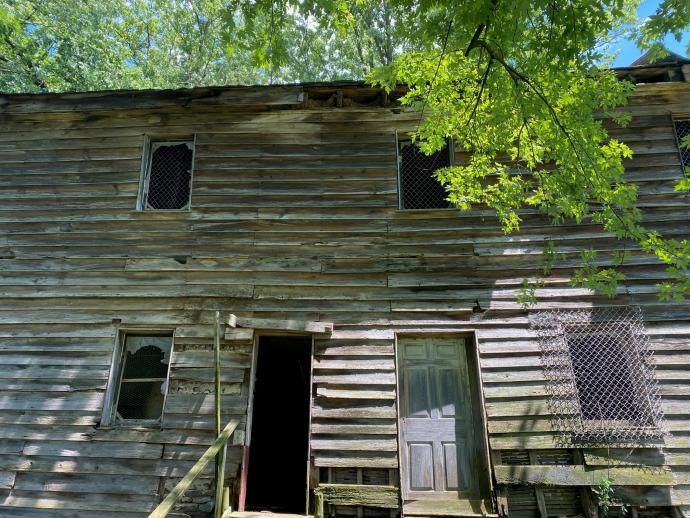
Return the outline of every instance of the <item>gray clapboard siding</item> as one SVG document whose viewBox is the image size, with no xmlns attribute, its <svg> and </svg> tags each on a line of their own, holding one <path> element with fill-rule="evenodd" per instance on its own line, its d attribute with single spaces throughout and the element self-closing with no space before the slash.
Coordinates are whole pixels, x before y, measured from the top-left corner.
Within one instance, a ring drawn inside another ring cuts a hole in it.
<svg viewBox="0 0 690 518">
<path fill-rule="evenodd" d="M 663 463 L 645 449 L 636 454 L 641 465 L 669 466 L 675 486 L 631 490 L 631 496 L 652 505 L 690 505 L 689 405 L 685 396 L 690 365 L 690 318 L 687 305 L 660 303 L 655 296 L 665 271 L 657 261 L 628 244 L 627 280 L 614 301 L 566 284 L 581 251 L 594 246 L 603 262 L 623 245 L 595 225 L 554 227 L 532 210 L 522 211 L 524 234 L 505 237 L 488 211 L 427 210 L 397 211 L 394 131 L 408 132 L 416 127 L 419 113 L 363 105 L 371 89 L 344 85 L 346 93 L 362 105 L 338 108 L 299 105 L 304 87 L 202 89 L 189 92 L 3 96 L 0 100 L 0 369 L 0 513 L 4 516 L 140 516 L 161 498 L 156 492 L 185 474 L 201 450 L 213 441 L 211 324 L 216 309 L 242 318 L 334 322 L 332 336 L 315 338 L 312 453 L 315 467 L 398 469 L 396 387 L 394 356 L 395 333 L 477 333 L 491 447 L 500 452 L 561 448 L 546 403 L 538 346 L 516 297 L 523 277 L 534 277 L 545 239 L 552 238 L 563 257 L 539 292 L 539 309 L 616 304 L 641 304 L 653 340 L 663 403 L 673 435 L 667 439 Z M 628 178 L 638 182 L 647 225 L 676 238 L 688 238 L 688 196 L 672 191 L 673 182 L 682 176 L 669 112 L 688 110 L 690 84 L 640 85 L 631 99 L 632 124 L 611 131 L 637 153 L 628 164 Z M 98 427 L 117 326 L 114 320 L 126 325 L 177 327 L 169 393 L 161 427 L 144 429 Z M 196 157 L 191 211 L 178 213 L 135 212 L 144 135 L 165 139 L 196 137 Z M 222 347 L 224 418 L 239 417 L 245 430 L 252 329 L 226 331 Z M 229 448 L 228 472 L 235 476 L 240 458 L 240 447 Z M 584 453 L 592 467 L 604 462 L 600 450 Z M 529 470 L 515 482 L 534 482 L 537 471 Z M 547 467 L 550 476 L 573 469 Z M 471 313 L 476 300 L 487 312 Z"/>
</svg>

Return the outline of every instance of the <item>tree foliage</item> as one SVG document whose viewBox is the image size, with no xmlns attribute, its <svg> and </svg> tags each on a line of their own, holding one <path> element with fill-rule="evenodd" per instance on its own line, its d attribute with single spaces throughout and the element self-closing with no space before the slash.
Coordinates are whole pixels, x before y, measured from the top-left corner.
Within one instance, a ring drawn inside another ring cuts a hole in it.
<svg viewBox="0 0 690 518">
<path fill-rule="evenodd" d="M 614 34 L 635 37 L 640 47 L 662 54 L 661 40 L 669 34 L 679 39 L 690 24 L 690 3 L 685 0 L 662 0 L 653 16 L 640 22 L 634 18 L 638 0 L 411 0 L 60 0 L 6 0 L 0 11 L 0 91 L 51 91 L 286 82 L 365 77 L 388 88 L 399 82 L 410 86 L 401 102 L 423 113 L 414 136 L 427 153 L 441 148 L 449 137 L 466 152 L 467 161 L 437 172 L 453 203 L 464 210 L 480 205 L 494 209 L 505 233 L 518 232 L 526 214 L 545 213 L 555 225 L 567 222 L 595 224 L 633 246 L 654 255 L 667 266 L 668 280 L 659 286 L 661 298 L 682 301 L 690 292 L 688 273 L 690 245 L 687 240 L 665 238 L 646 225 L 637 204 L 637 187 L 626 180 L 623 160 L 632 156 L 628 146 L 608 137 L 601 117 L 625 124 L 628 120 L 621 109 L 634 87 L 607 68 L 606 48 Z M 620 270 L 627 254 L 604 260 L 591 250 L 581 256 L 583 267 L 574 273 L 571 282 L 612 295 L 624 277 Z M 542 274 L 525 281 L 522 299 L 532 302 Z M 677 190 L 689 190 L 687 179 L 678 182 Z"/>
</svg>

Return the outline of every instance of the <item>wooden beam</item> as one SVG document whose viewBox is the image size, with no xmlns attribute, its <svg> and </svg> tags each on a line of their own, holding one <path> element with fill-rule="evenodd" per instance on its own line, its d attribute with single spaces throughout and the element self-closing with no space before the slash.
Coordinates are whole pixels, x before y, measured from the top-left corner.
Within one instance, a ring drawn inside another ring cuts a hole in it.
<svg viewBox="0 0 690 518">
<path fill-rule="evenodd" d="M 221 333 L 220 316 L 220 311 L 215 311 L 214 334 L 214 392 L 215 414 L 215 423 L 216 437 L 220 436 L 221 428 L 221 373 L 220 350 L 220 337 Z M 224 480 L 225 460 L 225 452 L 226 448 L 225 446 L 216 454 L 215 479 L 216 486 L 215 491 L 215 505 L 214 518 L 221 518 L 223 510 L 222 504 Z"/>
<path fill-rule="evenodd" d="M 371 485 L 337 484 L 320 484 L 314 491 L 316 502 L 321 498 L 323 503 L 328 503 L 332 505 L 378 507 L 378 508 L 397 509 L 399 506 L 399 488 L 393 486 Z"/>
<path fill-rule="evenodd" d="M 264 319 L 243 317 L 236 317 L 236 324 L 238 327 L 268 330 L 281 330 L 297 332 L 302 332 L 314 334 L 331 334 L 333 330 L 333 323 L 297 320 Z"/>
<path fill-rule="evenodd" d="M 498 484 L 522 485 L 583 486 L 596 486 L 608 473 L 613 479 L 614 485 L 627 486 L 673 486 L 673 474 L 667 466 L 638 468 L 630 467 L 614 467 L 610 468 L 602 467 L 593 468 L 584 466 L 570 465 L 503 465 L 493 467 Z"/>
</svg>

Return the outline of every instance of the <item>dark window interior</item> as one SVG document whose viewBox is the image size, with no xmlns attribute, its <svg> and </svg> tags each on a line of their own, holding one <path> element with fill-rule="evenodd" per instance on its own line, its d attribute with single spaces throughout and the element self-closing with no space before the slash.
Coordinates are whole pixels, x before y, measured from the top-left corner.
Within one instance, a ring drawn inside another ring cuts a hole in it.
<svg viewBox="0 0 690 518">
<path fill-rule="evenodd" d="M 626 420 L 639 422 L 643 417 L 638 400 L 638 391 L 634 386 L 631 370 L 639 367 L 635 362 L 635 358 L 629 358 L 627 353 L 618 340 L 610 336 L 601 334 L 582 334 L 575 338 L 568 337 L 567 341 L 574 372 L 582 418 L 586 420 Z"/>
<path fill-rule="evenodd" d="M 399 150 L 400 200 L 402 209 L 439 209 L 452 207 L 450 203 L 446 200 L 447 196 L 445 189 L 433 175 L 436 170 L 450 166 L 450 152 L 448 144 L 432 155 L 425 155 L 414 142 L 408 141 L 399 141 Z"/>
<path fill-rule="evenodd" d="M 688 120 L 674 120 L 674 127 L 679 148 L 681 162 L 684 167 L 690 167 L 690 148 L 681 146 L 683 139 L 690 135 L 690 119 Z"/>
<path fill-rule="evenodd" d="M 181 209 L 188 206 L 190 198 L 190 185 L 192 170 L 193 149 L 191 143 L 177 143 L 168 145 L 153 144 L 151 155 L 145 208 L 162 210 Z"/>
<path fill-rule="evenodd" d="M 162 413 L 168 368 L 172 343 L 172 336 L 161 336 L 127 335 L 125 339 L 125 346 L 117 407 L 117 413 L 121 419 L 159 419 Z"/>
<path fill-rule="evenodd" d="M 259 344 L 254 397 L 246 504 L 247 510 L 262 510 L 287 513 L 304 513 L 306 509 L 310 391 L 311 339 L 307 337 L 261 337 Z"/>
</svg>

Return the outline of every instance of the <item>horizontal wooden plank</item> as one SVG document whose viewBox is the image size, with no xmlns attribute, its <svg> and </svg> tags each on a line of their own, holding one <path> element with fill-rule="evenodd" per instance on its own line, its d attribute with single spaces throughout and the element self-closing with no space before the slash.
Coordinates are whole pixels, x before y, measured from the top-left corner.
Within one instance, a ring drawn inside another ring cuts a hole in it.
<svg viewBox="0 0 690 518">
<path fill-rule="evenodd" d="M 382 451 L 397 452 L 397 441 L 393 436 L 389 439 L 374 439 L 370 437 L 359 439 L 341 438 L 343 439 L 325 439 L 317 436 L 312 438 L 310 444 L 313 451 L 325 450 L 338 451 Z"/>
<path fill-rule="evenodd" d="M 29 456 L 85 457 L 94 457 L 144 459 L 158 459 L 162 457 L 163 446 L 159 444 L 148 444 L 144 443 L 134 444 L 126 442 L 109 442 L 101 441 L 93 443 L 49 440 L 47 441 L 27 441 L 24 445 L 21 454 Z"/>
<path fill-rule="evenodd" d="M 493 466 L 497 484 L 520 484 L 558 486 L 596 486 L 604 477 L 609 476 L 613 479 L 613 485 L 656 486 L 674 486 L 673 475 L 669 467 L 647 467 L 643 468 L 623 467 L 607 467 L 591 468 L 583 466 L 547 466 L 539 465 L 521 466 L 517 465 L 505 466 Z"/>
<path fill-rule="evenodd" d="M 280 330 L 300 332 L 320 334 L 330 334 L 333 329 L 333 324 L 328 322 L 321 322 L 290 320 L 264 319 L 241 317 L 235 317 L 235 321 L 237 326 L 241 327 L 266 330 Z"/>
<path fill-rule="evenodd" d="M 398 468 L 397 455 L 381 453 L 372 454 L 368 455 L 362 452 L 353 452 L 353 455 L 339 454 L 329 452 L 314 455 L 314 465 L 318 467 L 349 467 L 354 468 L 358 467 L 367 468 Z"/>
<path fill-rule="evenodd" d="M 91 474 L 87 475 L 59 473 L 41 473 L 23 472 L 18 475 L 14 488 L 23 491 L 35 491 L 39 492 L 114 494 L 157 495 L 160 478 L 153 476 L 132 476 L 106 475 L 102 474 L 96 475 Z"/>
<path fill-rule="evenodd" d="M 42 509 L 56 509 L 87 510 L 92 513 L 99 511 L 109 511 L 132 512 L 149 511 L 153 509 L 158 499 L 157 496 L 125 494 L 111 495 L 83 493 L 55 493 L 40 491 L 35 492 L 29 491 L 14 490 L 8 495 L 0 498 L 0 506 L 17 507 L 32 507 Z"/>
<path fill-rule="evenodd" d="M 399 488 L 392 486 L 368 485 L 332 484 L 319 484 L 314 490 L 315 495 L 322 495 L 325 503 L 333 505 L 353 506 L 362 505 L 368 507 L 396 509 L 399 507 Z"/>
</svg>

